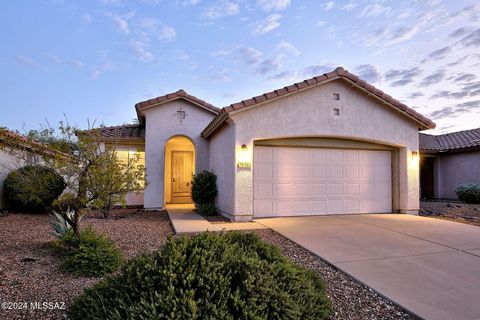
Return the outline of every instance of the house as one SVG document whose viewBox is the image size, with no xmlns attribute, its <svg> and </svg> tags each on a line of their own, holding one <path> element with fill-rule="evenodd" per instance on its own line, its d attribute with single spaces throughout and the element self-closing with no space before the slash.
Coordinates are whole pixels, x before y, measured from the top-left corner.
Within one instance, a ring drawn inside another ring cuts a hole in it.
<svg viewBox="0 0 480 320">
<path fill-rule="evenodd" d="M 455 188 L 462 184 L 471 183 L 480 184 L 480 128 L 462 131 L 439 135 L 420 134 L 420 148 L 421 158 L 420 162 L 421 172 L 421 199 L 457 199 Z"/>
<path fill-rule="evenodd" d="M 174 93 L 137 103 L 138 125 L 126 125 L 99 129 L 104 143 L 115 144 L 120 156 L 126 159 L 136 153 L 144 155 L 148 184 L 144 191 L 130 196 L 129 203 L 142 204 L 148 209 L 159 209 L 170 203 L 190 203 L 190 186 L 193 174 L 205 170 L 212 170 L 218 177 L 218 194 L 216 205 L 222 214 L 236 221 L 248 221 L 254 217 L 395 212 L 416 213 L 419 207 L 419 131 L 434 128 L 433 122 L 355 75 L 340 67 L 331 72 L 218 109 L 214 106 L 181 90 Z"/>
</svg>

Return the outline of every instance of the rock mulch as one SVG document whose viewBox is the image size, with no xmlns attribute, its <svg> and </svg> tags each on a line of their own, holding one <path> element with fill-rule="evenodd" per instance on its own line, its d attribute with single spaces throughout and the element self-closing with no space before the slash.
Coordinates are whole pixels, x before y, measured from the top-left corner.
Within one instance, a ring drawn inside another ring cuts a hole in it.
<svg viewBox="0 0 480 320">
<path fill-rule="evenodd" d="M 83 289 L 92 285 L 97 282 L 98 278 L 79 277 L 63 272 L 60 268 L 58 258 L 52 255 L 49 244 L 54 238 L 51 234 L 49 223 L 50 217 L 45 214 L 11 214 L 0 216 L 0 303 L 10 302 L 17 303 L 14 307 L 11 303 L 8 307 L 24 308 L 26 301 L 28 309 L 18 310 L 0 310 L 0 319 L 64 319 L 66 310 L 57 308 L 70 305 L 74 298 L 82 293 Z M 126 257 L 130 258 L 143 251 L 152 251 L 158 248 L 172 232 L 166 212 L 156 212 L 124 209 L 115 211 L 110 220 L 99 219 L 95 213 L 84 219 L 84 225 L 92 225 L 94 229 L 111 237 L 124 252 Z M 55 309 L 51 310 L 47 303 L 45 310 L 32 310 L 29 302 L 39 302 L 42 307 L 42 302 L 50 302 Z"/>
<path fill-rule="evenodd" d="M 0 216 L 0 302 L 40 302 L 58 303 L 56 307 L 62 307 L 62 302 L 67 307 L 86 288 L 97 282 L 98 278 L 77 277 L 61 271 L 58 258 L 53 256 L 48 244 L 55 238 L 50 234 L 49 216 L 40 214 L 8 214 Z M 324 278 L 327 285 L 327 292 L 332 301 L 334 309 L 333 319 L 415 319 L 412 315 L 408 314 L 388 300 L 381 297 L 367 287 L 360 284 L 347 275 L 331 266 L 311 253 L 271 230 L 255 230 L 254 232 L 266 241 L 279 246 L 284 254 L 294 262 L 317 272 Z M 128 259 L 142 252 L 156 250 L 172 232 L 166 212 L 152 212 L 140 210 L 124 209 L 115 211 L 109 220 L 102 219 L 99 213 L 90 214 L 84 221 L 84 225 L 90 225 L 95 229 L 110 236 L 124 252 Z M 30 304 L 26 310 L 0 310 L 0 319 L 65 319 L 66 309 L 32 310 Z"/>
<path fill-rule="evenodd" d="M 397 306 L 390 301 L 380 296 L 368 287 L 361 284 L 346 274 L 330 265 L 307 250 L 301 247 L 277 233 L 271 230 L 256 230 L 252 231 L 259 236 L 265 241 L 276 245 L 281 249 L 282 253 L 295 263 L 304 267 L 315 271 L 325 280 L 327 287 L 327 293 L 331 300 L 333 305 L 334 313 L 330 319 L 348 319 L 352 320 L 359 319 L 367 319 L 371 320 L 378 319 L 418 319 Z"/>
<path fill-rule="evenodd" d="M 480 204 L 468 204 L 459 202 L 439 201 L 421 201 L 420 206 L 421 210 L 419 211 L 419 215 L 443 219 L 463 223 L 480 226 Z"/>
</svg>

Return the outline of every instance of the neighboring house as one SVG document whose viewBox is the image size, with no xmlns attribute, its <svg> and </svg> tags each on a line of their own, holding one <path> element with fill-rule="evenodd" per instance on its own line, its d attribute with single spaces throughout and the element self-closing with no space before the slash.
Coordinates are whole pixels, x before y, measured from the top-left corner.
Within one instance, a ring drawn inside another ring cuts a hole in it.
<svg viewBox="0 0 480 320">
<path fill-rule="evenodd" d="M 220 110 L 208 103 L 188 94 L 182 90 L 135 104 L 139 124 L 105 128 L 99 128 L 105 142 L 115 144 L 117 149 L 133 153 L 144 153 L 148 184 L 144 192 L 143 204 L 146 209 L 159 209 L 170 203 L 189 203 L 192 175 L 203 170 L 213 170 L 218 177 L 218 195 L 216 205 L 222 214 L 237 221 L 248 221 L 254 217 L 391 212 L 416 213 L 419 208 L 419 131 L 436 127 L 433 122 L 342 68 L 338 68 L 331 72 L 233 104 Z"/>
<path fill-rule="evenodd" d="M 462 131 L 439 135 L 434 135 L 420 134 L 421 170 L 421 199 L 456 199 L 455 188 L 461 184 L 470 183 L 480 183 L 480 128 L 476 129 Z"/>
</svg>

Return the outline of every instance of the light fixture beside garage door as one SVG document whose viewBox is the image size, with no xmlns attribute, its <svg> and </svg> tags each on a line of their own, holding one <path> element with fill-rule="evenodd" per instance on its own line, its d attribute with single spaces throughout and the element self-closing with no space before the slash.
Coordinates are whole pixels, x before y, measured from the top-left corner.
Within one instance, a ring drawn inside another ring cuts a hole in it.
<svg viewBox="0 0 480 320">
<path fill-rule="evenodd" d="M 237 152 L 237 167 L 239 168 L 250 169 L 251 167 L 251 155 L 248 148 L 246 144 L 242 144 L 240 148 Z"/>
</svg>

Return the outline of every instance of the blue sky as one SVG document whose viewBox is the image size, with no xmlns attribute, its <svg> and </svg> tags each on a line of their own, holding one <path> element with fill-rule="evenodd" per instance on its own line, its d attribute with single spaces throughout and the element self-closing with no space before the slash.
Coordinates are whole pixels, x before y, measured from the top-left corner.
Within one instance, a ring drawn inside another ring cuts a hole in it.
<svg viewBox="0 0 480 320">
<path fill-rule="evenodd" d="M 188 92 L 219 107 L 329 71 L 338 66 L 342 66 L 436 121 L 438 127 L 432 134 L 480 127 L 480 5 L 473 1 L 418 0 L 406 1 L 371 0 L 364 1 L 228 0 L 142 0 L 92 0 L 80 1 L 60 0 L 4 1 L 0 4 L 0 39 L 2 43 L 0 54 L 0 125 L 19 130 L 38 128 L 46 119 L 53 124 L 66 117 L 73 123 L 85 128 L 88 120 L 109 125 L 131 123 L 135 117 L 134 103 L 183 88 Z"/>
</svg>

